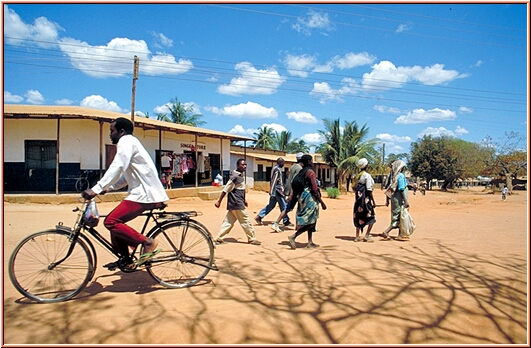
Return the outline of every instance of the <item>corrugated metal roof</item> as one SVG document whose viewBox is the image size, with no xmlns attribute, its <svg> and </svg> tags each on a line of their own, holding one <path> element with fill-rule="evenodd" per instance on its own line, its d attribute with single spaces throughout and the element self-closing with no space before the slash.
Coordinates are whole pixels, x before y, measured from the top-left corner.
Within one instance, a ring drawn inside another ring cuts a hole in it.
<svg viewBox="0 0 531 348">
<path fill-rule="evenodd" d="M 3 118 L 10 118 L 84 118 L 104 121 L 109 122 L 119 117 L 124 117 L 130 119 L 130 115 L 109 111 L 77 106 L 57 106 L 35 105 L 3 104 Z M 161 121 L 139 116 L 135 116 L 135 127 L 140 127 L 144 129 L 158 129 L 178 133 L 183 133 L 196 134 L 202 136 L 215 137 L 241 141 L 253 141 L 253 138 L 208 129 Z"/>
</svg>

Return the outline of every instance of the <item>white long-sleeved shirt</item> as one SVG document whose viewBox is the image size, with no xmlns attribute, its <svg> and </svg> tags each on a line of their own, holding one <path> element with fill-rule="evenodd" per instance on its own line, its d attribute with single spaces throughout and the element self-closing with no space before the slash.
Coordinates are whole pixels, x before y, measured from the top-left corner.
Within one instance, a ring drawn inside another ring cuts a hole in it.
<svg viewBox="0 0 531 348">
<path fill-rule="evenodd" d="M 112 191 L 117 190 L 127 185 L 129 194 L 125 199 L 126 200 L 142 203 L 150 203 L 163 202 L 169 199 L 160 180 L 155 166 L 151 158 L 148 153 L 137 138 L 132 135 L 124 135 L 119 140 L 117 144 L 117 152 L 112 162 L 104 175 L 92 189 L 96 194 L 100 194 L 104 190 Z"/>
</svg>

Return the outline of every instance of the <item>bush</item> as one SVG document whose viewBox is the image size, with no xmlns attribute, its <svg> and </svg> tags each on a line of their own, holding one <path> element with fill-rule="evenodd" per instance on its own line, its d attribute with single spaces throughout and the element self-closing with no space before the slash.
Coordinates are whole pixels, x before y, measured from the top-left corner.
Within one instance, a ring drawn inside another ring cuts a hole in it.
<svg viewBox="0 0 531 348">
<path fill-rule="evenodd" d="M 339 189 L 334 187 L 328 187 L 330 188 L 326 188 L 326 190 L 328 197 L 334 199 L 338 197 L 339 197 L 340 193 Z"/>
</svg>

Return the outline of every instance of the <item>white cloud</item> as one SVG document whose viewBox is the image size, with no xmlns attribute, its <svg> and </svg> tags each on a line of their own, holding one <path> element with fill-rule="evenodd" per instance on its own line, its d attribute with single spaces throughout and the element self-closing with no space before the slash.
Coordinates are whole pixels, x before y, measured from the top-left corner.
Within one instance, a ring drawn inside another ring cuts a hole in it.
<svg viewBox="0 0 531 348">
<path fill-rule="evenodd" d="M 36 18 L 33 24 L 26 24 L 15 11 L 11 9 L 6 5 L 5 7 L 6 11 L 4 15 L 4 38 L 7 43 L 20 46 L 31 45 L 35 45 L 43 47 L 49 47 L 54 46 L 58 38 L 58 32 L 63 29 L 56 23 L 50 21 L 44 17 Z"/>
<path fill-rule="evenodd" d="M 401 136 L 393 135 L 386 133 L 376 134 L 376 138 L 380 139 L 382 142 L 387 143 L 393 143 L 410 142 L 411 138 L 408 136 Z"/>
<path fill-rule="evenodd" d="M 411 81 L 417 81 L 427 85 L 435 85 L 447 83 L 456 79 L 466 77 L 466 74 L 461 74 L 454 70 L 445 70 L 443 64 L 436 64 L 426 67 L 415 66 L 411 67 L 396 67 L 391 61 L 382 61 L 372 66 L 372 72 L 363 74 L 363 80 L 362 84 L 364 89 L 377 91 L 395 88 L 399 88 L 405 83 Z"/>
<path fill-rule="evenodd" d="M 455 131 L 455 134 L 460 135 L 466 134 L 470 133 L 464 128 L 458 125 Z"/>
<path fill-rule="evenodd" d="M 400 24 L 396 30 L 395 32 L 398 33 L 400 33 L 411 30 L 411 25 L 407 24 Z"/>
<path fill-rule="evenodd" d="M 156 106 L 153 110 L 154 112 L 158 114 L 159 113 L 163 113 L 168 114 L 170 111 L 170 106 L 173 104 L 169 102 L 168 103 L 158 106 Z"/>
<path fill-rule="evenodd" d="M 343 70 L 346 69 L 351 69 L 360 66 L 372 64 L 375 58 L 366 52 L 358 53 L 349 52 L 342 56 L 336 55 L 327 62 L 323 64 L 318 63 L 316 57 L 307 55 L 305 54 L 297 56 L 288 54 L 284 59 L 284 63 L 289 74 L 293 76 L 307 77 L 310 71 L 316 73 L 331 73 L 336 68 Z"/>
<path fill-rule="evenodd" d="M 282 125 L 276 123 L 272 123 L 268 124 L 264 123 L 265 124 L 262 124 L 260 128 L 262 128 L 265 126 L 272 129 L 276 132 L 279 133 L 283 131 L 287 131 L 287 128 Z"/>
<path fill-rule="evenodd" d="M 313 10 L 309 10 L 306 17 L 297 17 L 297 23 L 293 24 L 292 28 L 298 32 L 309 36 L 314 29 L 326 31 L 334 30 L 329 19 L 327 13 L 320 13 Z"/>
<path fill-rule="evenodd" d="M 155 38 L 157 40 L 157 44 L 158 44 L 163 47 L 172 47 L 173 45 L 173 40 L 167 37 L 162 33 L 152 32 L 152 34 Z"/>
<path fill-rule="evenodd" d="M 298 56 L 288 54 L 284 59 L 284 63 L 286 66 L 288 73 L 293 76 L 306 77 L 308 76 L 308 71 L 312 70 L 317 64 L 316 62 L 316 58 L 311 56 L 306 55 L 302 55 Z"/>
<path fill-rule="evenodd" d="M 459 108 L 459 111 L 462 113 L 471 113 L 474 111 L 471 108 L 462 106 L 462 107 Z"/>
<path fill-rule="evenodd" d="M 326 140 L 325 139 L 320 133 L 307 133 L 309 134 L 305 134 L 300 138 L 303 140 L 308 144 L 313 145 L 317 145 L 322 143 Z"/>
<path fill-rule="evenodd" d="M 480 67 L 483 63 L 483 61 L 482 60 L 478 60 L 475 64 L 474 66 L 476 67 Z"/>
<path fill-rule="evenodd" d="M 392 63 L 388 61 L 382 61 L 372 66 L 372 71 L 369 73 L 363 73 L 363 79 L 362 84 L 364 89 L 373 90 L 384 90 L 394 88 L 398 88 L 402 86 L 406 81 L 407 83 L 409 77 L 404 72 L 400 72 L 398 68 Z"/>
<path fill-rule="evenodd" d="M 241 125 L 237 124 L 239 125 L 235 125 L 230 131 L 229 129 L 229 133 L 234 134 L 253 137 L 254 135 L 258 130 L 259 129 L 251 128 L 245 128 Z"/>
<path fill-rule="evenodd" d="M 356 94 L 360 88 L 358 83 L 354 79 L 350 78 L 345 78 L 341 80 L 342 87 L 338 89 L 334 89 L 326 82 L 315 82 L 312 90 L 309 94 L 320 99 L 320 103 L 324 104 L 327 101 L 343 101 L 343 96 Z"/>
<path fill-rule="evenodd" d="M 337 67 L 342 70 L 354 68 L 360 66 L 372 64 L 376 58 L 370 55 L 366 52 L 356 54 L 351 52 L 349 52 L 342 57 L 336 56 L 332 59 L 333 65 Z"/>
<path fill-rule="evenodd" d="M 446 83 L 454 80 L 459 78 L 463 78 L 467 76 L 466 74 L 460 74 L 455 70 L 445 70 L 443 64 L 435 64 L 428 67 L 412 66 L 414 67 L 404 67 L 398 68 L 404 70 L 408 74 L 412 80 L 418 81 L 426 85 L 437 85 Z"/>
<path fill-rule="evenodd" d="M 429 135 L 433 137 L 442 137 L 440 136 L 456 137 L 464 134 L 468 134 L 468 131 L 464 128 L 458 125 L 455 131 L 449 130 L 444 127 L 440 127 L 436 128 L 432 127 L 428 127 L 419 133 L 418 138 L 422 137 L 425 135 Z"/>
<path fill-rule="evenodd" d="M 65 98 L 57 100 L 55 102 L 56 105 L 71 105 L 73 103 L 72 100 Z"/>
<path fill-rule="evenodd" d="M 375 105 L 374 104 L 373 109 L 381 113 L 388 113 L 397 114 L 401 113 L 401 110 L 395 107 L 390 107 L 382 105 Z"/>
<path fill-rule="evenodd" d="M 256 103 L 248 101 L 247 103 L 243 103 L 235 105 L 226 106 L 222 108 L 209 106 L 205 108 L 206 110 L 219 115 L 223 115 L 232 117 L 252 119 L 271 118 L 276 118 L 278 115 L 277 111 L 272 107 L 268 108 Z"/>
<path fill-rule="evenodd" d="M 37 90 L 29 90 L 25 93 L 26 101 L 27 102 L 31 104 L 41 104 L 44 102 L 44 98 L 41 93 Z"/>
<path fill-rule="evenodd" d="M 139 59 L 139 72 L 146 75 L 179 74 L 184 73 L 193 68 L 192 62 L 185 59 L 180 59 L 176 61 L 174 56 L 163 53 L 159 53 L 152 55 L 144 40 L 133 40 L 126 38 L 114 38 L 105 45 L 96 46 L 92 46 L 85 42 L 70 38 L 65 38 L 60 40 L 59 45 L 62 51 L 70 57 L 72 65 L 90 76 L 97 77 L 120 76 L 131 74 L 133 66 L 133 59 L 135 54 Z"/>
<path fill-rule="evenodd" d="M 13 94 L 8 91 L 4 91 L 4 102 L 11 103 L 18 103 L 22 102 L 24 98 L 21 96 Z"/>
<path fill-rule="evenodd" d="M 436 108 L 429 110 L 425 110 L 420 108 L 409 112 L 405 115 L 400 116 L 393 122 L 396 124 L 410 124 L 427 123 L 435 121 L 443 121 L 452 120 L 456 118 L 456 113 L 453 111 Z"/>
<path fill-rule="evenodd" d="M 88 107 L 116 112 L 124 112 L 124 110 L 119 107 L 117 103 L 113 101 L 109 101 L 105 98 L 99 95 L 91 95 L 86 97 L 81 101 L 80 106 Z"/>
<path fill-rule="evenodd" d="M 275 93 L 277 88 L 284 83 L 286 77 L 282 77 L 274 68 L 262 69 L 256 69 L 250 62 L 242 62 L 235 65 L 235 70 L 239 72 L 240 76 L 231 80 L 230 84 L 226 85 L 222 85 L 218 87 L 218 92 L 222 94 L 234 95 L 249 94 L 264 94 L 269 95 Z"/>
<path fill-rule="evenodd" d="M 318 121 L 316 117 L 310 113 L 301 111 L 297 111 L 299 112 L 287 112 L 286 114 L 290 120 L 291 119 L 292 119 L 298 122 L 310 124 L 314 124 L 318 123 Z"/>
</svg>

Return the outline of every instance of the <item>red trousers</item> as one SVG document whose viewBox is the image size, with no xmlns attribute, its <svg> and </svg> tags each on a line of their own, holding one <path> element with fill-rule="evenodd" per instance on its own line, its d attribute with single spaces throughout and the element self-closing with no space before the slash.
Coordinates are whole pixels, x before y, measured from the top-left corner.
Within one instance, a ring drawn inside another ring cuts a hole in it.
<svg viewBox="0 0 531 348">
<path fill-rule="evenodd" d="M 147 210 L 153 209 L 158 207 L 161 203 L 140 203 L 124 200 L 114 209 L 107 216 L 104 221 L 104 226 L 110 230 L 111 238 L 111 242 L 114 248 L 121 256 L 125 256 L 129 255 L 128 246 L 136 247 L 139 244 L 143 243 L 146 239 L 146 237 L 129 226 L 125 224 L 127 222 L 137 217 L 142 213 Z"/>
</svg>

